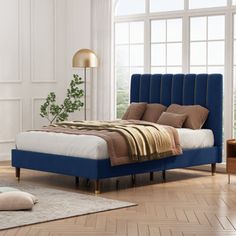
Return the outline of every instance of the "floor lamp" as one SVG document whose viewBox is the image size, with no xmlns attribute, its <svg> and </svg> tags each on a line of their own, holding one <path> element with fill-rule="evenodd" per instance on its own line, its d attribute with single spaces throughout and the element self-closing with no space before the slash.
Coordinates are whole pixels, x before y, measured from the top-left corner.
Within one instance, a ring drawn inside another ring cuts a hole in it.
<svg viewBox="0 0 236 236">
<path fill-rule="evenodd" d="M 86 70 L 87 68 L 91 68 L 98 67 L 98 59 L 96 55 L 92 50 L 88 49 L 81 49 L 74 54 L 72 64 L 73 68 L 84 68 L 84 118 L 86 121 Z"/>
</svg>

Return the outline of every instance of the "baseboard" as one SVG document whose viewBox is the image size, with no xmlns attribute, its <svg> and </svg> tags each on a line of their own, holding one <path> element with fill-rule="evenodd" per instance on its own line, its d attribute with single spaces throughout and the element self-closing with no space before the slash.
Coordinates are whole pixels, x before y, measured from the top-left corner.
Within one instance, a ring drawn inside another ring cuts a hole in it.
<svg viewBox="0 0 236 236">
<path fill-rule="evenodd" d="M 198 166 L 188 167 L 188 169 L 196 170 L 207 171 L 211 172 L 211 165 L 209 164 L 207 165 L 202 165 Z M 216 166 L 216 172 L 221 173 L 226 173 L 226 163 L 224 162 L 222 163 L 217 163 Z"/>
<path fill-rule="evenodd" d="M 8 154 L 10 153 L 1 153 L 0 156 L 0 161 L 10 161 L 11 159 L 10 155 Z"/>
</svg>

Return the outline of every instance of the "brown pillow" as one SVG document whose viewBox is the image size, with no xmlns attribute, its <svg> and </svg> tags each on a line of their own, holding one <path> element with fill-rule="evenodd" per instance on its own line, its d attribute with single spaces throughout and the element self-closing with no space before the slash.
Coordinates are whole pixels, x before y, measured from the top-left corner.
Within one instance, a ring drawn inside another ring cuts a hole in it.
<svg viewBox="0 0 236 236">
<path fill-rule="evenodd" d="M 180 114 L 185 114 L 187 115 L 187 119 L 185 121 L 183 125 L 184 128 L 197 129 L 201 129 L 207 118 L 209 113 L 208 109 L 205 108 L 199 105 L 188 105 L 182 106 L 177 104 L 173 104 L 168 107 L 167 112 L 175 113 Z"/>
<path fill-rule="evenodd" d="M 130 104 L 122 118 L 124 120 L 134 119 L 135 120 L 140 120 L 142 117 L 145 111 L 146 107 L 147 104 L 145 103 L 134 103 Z"/>
<path fill-rule="evenodd" d="M 156 123 L 159 118 L 161 115 L 161 113 L 165 111 L 167 107 L 165 107 L 165 106 L 161 104 L 157 104 L 153 103 L 154 104 L 147 104 L 146 109 L 142 118 L 142 120 L 150 122 L 152 122 Z"/>
<path fill-rule="evenodd" d="M 158 124 L 171 126 L 176 128 L 180 128 L 184 125 L 183 124 L 187 117 L 185 114 L 180 114 L 165 112 L 163 112 L 157 122 Z"/>
</svg>

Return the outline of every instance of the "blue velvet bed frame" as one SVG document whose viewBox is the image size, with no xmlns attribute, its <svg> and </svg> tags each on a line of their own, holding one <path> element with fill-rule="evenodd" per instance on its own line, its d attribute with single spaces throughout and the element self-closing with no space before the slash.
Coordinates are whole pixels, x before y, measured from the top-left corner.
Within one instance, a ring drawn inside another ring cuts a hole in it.
<svg viewBox="0 0 236 236">
<path fill-rule="evenodd" d="M 99 180 L 105 178 L 122 176 L 148 172 L 163 171 L 170 169 L 188 167 L 206 164 L 212 164 L 212 172 L 215 172 L 215 164 L 222 162 L 222 122 L 223 80 L 222 75 L 218 74 L 165 74 L 146 74 L 142 75 L 138 74 L 134 74 L 131 78 L 131 85 L 130 102 L 160 103 L 166 106 L 174 103 L 178 104 L 189 105 L 198 104 L 209 109 L 209 116 L 203 128 L 211 129 L 214 134 L 214 147 L 184 150 L 182 155 L 167 158 L 159 160 L 155 160 L 119 166 L 111 167 L 109 159 L 99 160 L 93 160 L 80 157 L 72 157 L 25 151 L 14 149 L 12 151 L 12 166 L 16 168 L 16 177 L 20 178 L 20 168 L 36 170 L 56 173 L 78 177 L 84 177 L 95 180 L 97 192 L 99 189 Z"/>
</svg>

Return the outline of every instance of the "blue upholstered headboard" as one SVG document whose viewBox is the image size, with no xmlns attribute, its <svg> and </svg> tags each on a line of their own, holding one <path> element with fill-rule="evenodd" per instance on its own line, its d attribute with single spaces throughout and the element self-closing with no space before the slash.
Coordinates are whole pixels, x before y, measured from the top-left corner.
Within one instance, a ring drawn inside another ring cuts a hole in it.
<svg viewBox="0 0 236 236">
<path fill-rule="evenodd" d="M 184 105 L 192 105 L 197 104 L 206 107 L 209 111 L 209 115 L 204 127 L 213 131 L 216 146 L 222 147 L 222 121 L 223 87 L 223 78 L 221 74 L 174 74 L 146 74 L 142 75 L 138 74 L 134 74 L 131 78 L 131 85 L 130 102 L 160 103 L 166 106 L 174 103 Z"/>
</svg>

